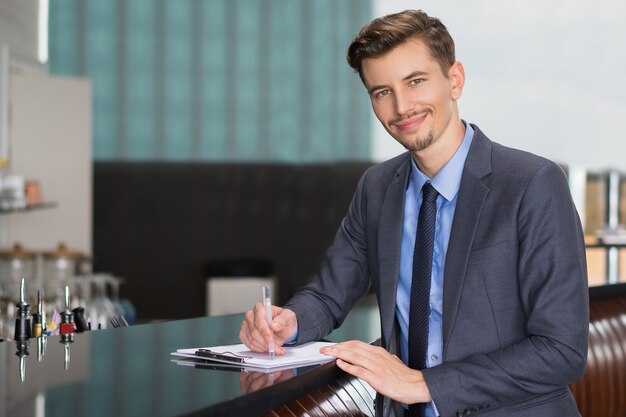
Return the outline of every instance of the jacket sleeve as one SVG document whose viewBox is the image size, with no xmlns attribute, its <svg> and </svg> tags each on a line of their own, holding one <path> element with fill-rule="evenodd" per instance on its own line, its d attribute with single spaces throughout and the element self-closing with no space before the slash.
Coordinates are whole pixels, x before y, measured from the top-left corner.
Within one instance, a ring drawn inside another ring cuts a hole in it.
<svg viewBox="0 0 626 417">
<path fill-rule="evenodd" d="M 318 275 L 314 276 L 308 284 L 297 292 L 284 307 L 295 311 L 298 321 L 298 335 L 295 342 L 298 344 L 323 338 L 334 329 L 339 327 L 356 301 L 364 295 L 369 288 L 370 276 L 366 243 L 365 220 L 365 186 L 369 169 L 361 177 L 347 213 L 340 226 L 332 245 L 328 250 Z"/>
<path fill-rule="evenodd" d="M 506 407 L 548 393 L 562 390 L 581 376 L 585 368 L 588 344 L 588 291 L 584 241 L 579 219 L 571 198 L 565 177 L 557 165 L 548 164 L 539 169 L 525 187 L 520 203 L 517 219 L 519 247 L 517 271 L 519 294 L 511 293 L 511 297 L 519 296 L 526 320 L 526 337 L 497 351 L 470 355 L 458 361 L 451 361 L 423 371 L 427 385 L 442 417 L 455 416 L 459 410 Z"/>
</svg>

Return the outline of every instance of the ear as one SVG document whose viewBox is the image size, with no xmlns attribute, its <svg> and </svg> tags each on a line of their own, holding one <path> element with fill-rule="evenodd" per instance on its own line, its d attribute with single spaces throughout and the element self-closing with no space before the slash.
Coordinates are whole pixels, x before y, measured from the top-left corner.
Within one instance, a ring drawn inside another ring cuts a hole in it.
<svg viewBox="0 0 626 417">
<path fill-rule="evenodd" d="M 450 87 L 451 97 L 453 100 L 457 100 L 461 97 L 464 85 L 465 77 L 465 71 L 463 66 L 461 62 L 457 61 L 450 66 L 448 73 L 448 78 L 450 81 Z"/>
</svg>

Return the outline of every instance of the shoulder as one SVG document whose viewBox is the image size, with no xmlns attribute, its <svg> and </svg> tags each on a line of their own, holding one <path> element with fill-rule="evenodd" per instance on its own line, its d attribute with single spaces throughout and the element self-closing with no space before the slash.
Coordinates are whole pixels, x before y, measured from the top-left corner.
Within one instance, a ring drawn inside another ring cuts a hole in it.
<svg viewBox="0 0 626 417">
<path fill-rule="evenodd" d="M 409 152 L 405 152 L 397 156 L 368 168 L 362 177 L 362 182 L 366 185 L 377 185 L 386 184 L 400 176 L 406 175 L 410 169 L 410 159 L 411 157 Z"/>
<path fill-rule="evenodd" d="M 550 160 L 541 156 L 525 151 L 505 146 L 488 138 L 476 127 L 474 127 L 476 131 L 474 139 L 479 148 L 483 150 L 482 152 L 489 154 L 482 157 L 488 157 L 488 163 L 490 166 L 491 176 L 493 181 L 501 181 L 511 184 L 526 184 L 536 178 L 555 179 L 559 182 L 566 181 L 565 173 L 562 167 Z M 490 151 L 485 152 L 486 148 Z"/>
<path fill-rule="evenodd" d="M 558 172 L 564 174 L 563 169 L 553 161 L 535 154 L 525 151 L 508 147 L 497 143 L 493 143 L 493 153 L 492 158 L 494 169 L 500 172 L 508 172 L 514 175 L 529 175 L 534 176 L 539 170 L 545 170 Z"/>
</svg>

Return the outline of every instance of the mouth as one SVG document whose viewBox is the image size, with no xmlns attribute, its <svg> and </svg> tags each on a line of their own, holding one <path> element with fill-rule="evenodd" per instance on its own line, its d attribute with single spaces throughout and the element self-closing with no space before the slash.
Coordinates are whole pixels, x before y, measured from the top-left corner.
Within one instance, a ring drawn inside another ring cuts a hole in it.
<svg viewBox="0 0 626 417">
<path fill-rule="evenodd" d="M 429 112 L 424 112 L 422 113 L 416 114 L 412 116 L 407 119 L 403 119 L 399 121 L 393 121 L 392 124 L 398 128 L 398 130 L 405 132 L 414 130 L 422 124 L 427 116 Z"/>
</svg>

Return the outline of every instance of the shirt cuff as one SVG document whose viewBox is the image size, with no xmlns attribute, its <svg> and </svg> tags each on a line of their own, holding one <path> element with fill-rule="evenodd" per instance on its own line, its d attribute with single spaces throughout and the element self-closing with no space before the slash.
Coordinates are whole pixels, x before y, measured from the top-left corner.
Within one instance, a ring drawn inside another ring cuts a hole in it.
<svg viewBox="0 0 626 417">
<path fill-rule="evenodd" d="M 440 413 L 439 413 L 435 403 L 434 404 L 434 400 L 432 401 L 431 402 L 435 415 L 438 417 L 440 416 Z"/>
<path fill-rule="evenodd" d="M 295 333 L 288 339 L 283 342 L 283 346 L 289 346 L 294 345 L 299 333 L 298 329 L 296 329 Z"/>
</svg>

